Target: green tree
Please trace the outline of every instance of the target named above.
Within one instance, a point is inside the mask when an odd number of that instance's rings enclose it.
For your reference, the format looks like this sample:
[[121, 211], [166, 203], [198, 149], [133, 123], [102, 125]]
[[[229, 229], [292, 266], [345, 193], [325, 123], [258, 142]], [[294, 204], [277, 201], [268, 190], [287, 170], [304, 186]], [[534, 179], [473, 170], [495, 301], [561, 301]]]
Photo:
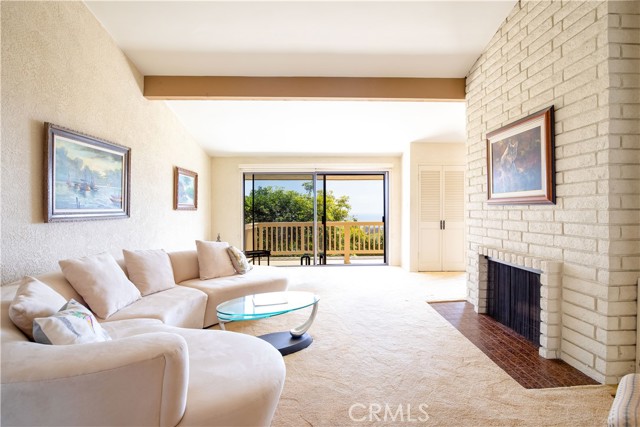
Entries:
[[[357, 221], [357, 218], [350, 215], [351, 206], [349, 203], [349, 197], [345, 195], [338, 197], [335, 196], [331, 190], [327, 194], [326, 203], [327, 221]], [[318, 216], [323, 215], [322, 207], [324, 200], [324, 190], [317, 190], [318, 204]], [[302, 184], [306, 192], [309, 199], [312, 200], [313, 194], [313, 182], [306, 182]]]
[[[303, 193], [278, 187], [261, 187], [253, 191], [245, 197], [244, 205], [245, 213], [245, 223], [260, 222], [313, 222], [313, 184], [306, 181], [303, 185], [305, 192]], [[327, 194], [327, 221], [338, 221], [355, 220], [350, 214], [351, 207], [348, 196], [336, 197], [331, 190]], [[319, 215], [322, 214], [323, 191], [318, 191], [318, 203]]]

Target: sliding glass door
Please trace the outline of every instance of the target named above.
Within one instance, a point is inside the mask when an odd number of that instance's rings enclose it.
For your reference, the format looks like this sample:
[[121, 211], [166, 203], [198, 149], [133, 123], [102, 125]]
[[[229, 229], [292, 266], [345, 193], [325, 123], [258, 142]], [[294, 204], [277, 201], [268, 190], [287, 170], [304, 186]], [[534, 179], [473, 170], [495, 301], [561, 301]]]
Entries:
[[318, 261], [322, 264], [386, 264], [385, 237], [385, 211], [386, 205], [385, 174], [326, 173], [317, 175], [317, 203], [319, 215], [319, 241], [320, 255]]
[[314, 221], [315, 215], [313, 193], [313, 185], [314, 177], [310, 174], [244, 174], [244, 209], [245, 237], [244, 241], [245, 251], [260, 250], [270, 250], [272, 260], [306, 256], [311, 257], [314, 251]]
[[382, 173], [322, 173], [300, 174], [278, 173], [244, 173], [245, 250], [269, 250], [273, 265], [364, 264], [387, 264], [386, 247], [387, 174]]

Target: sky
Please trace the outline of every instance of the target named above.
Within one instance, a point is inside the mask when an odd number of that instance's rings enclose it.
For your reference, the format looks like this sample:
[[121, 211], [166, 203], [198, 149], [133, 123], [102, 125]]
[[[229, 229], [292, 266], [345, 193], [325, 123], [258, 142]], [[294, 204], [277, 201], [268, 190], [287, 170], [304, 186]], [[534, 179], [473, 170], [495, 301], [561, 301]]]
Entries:
[[[381, 221], [383, 214], [383, 180], [327, 180], [327, 188], [337, 197], [345, 195], [349, 197], [349, 202], [351, 206], [351, 214], [360, 221]], [[276, 187], [281, 187], [287, 190], [291, 190], [305, 192], [302, 183], [308, 181], [298, 180], [279, 180], [275, 181], [265, 180], [256, 180], [256, 187], [260, 186], [265, 187], [269, 186]], [[247, 180], [247, 194], [251, 189], [251, 183]], [[323, 182], [319, 181], [317, 185], [321, 186]]]
[[74, 141], [58, 136], [56, 139], [56, 148], [64, 148], [67, 152], [68, 158], [72, 160], [81, 159], [84, 166], [89, 167], [92, 171], [104, 174], [110, 171], [116, 171], [122, 169], [122, 156], [107, 150], [108, 149], [94, 147], [79, 141]]

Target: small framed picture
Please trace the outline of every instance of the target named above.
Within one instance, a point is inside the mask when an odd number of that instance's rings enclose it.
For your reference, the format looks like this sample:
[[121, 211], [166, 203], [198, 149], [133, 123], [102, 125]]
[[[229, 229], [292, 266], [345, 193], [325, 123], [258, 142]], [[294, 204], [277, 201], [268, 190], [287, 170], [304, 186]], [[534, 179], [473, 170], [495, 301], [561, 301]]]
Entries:
[[189, 170], [178, 167], [175, 167], [174, 178], [174, 210], [197, 210], [198, 183], [198, 177], [197, 173]]
[[555, 204], [554, 127], [553, 106], [545, 109], [487, 134], [488, 192], [488, 204]]
[[46, 138], [45, 143], [45, 222], [73, 221], [105, 219], [128, 218], [130, 213], [130, 148], [125, 147], [80, 133], [49, 123], [45, 123]]

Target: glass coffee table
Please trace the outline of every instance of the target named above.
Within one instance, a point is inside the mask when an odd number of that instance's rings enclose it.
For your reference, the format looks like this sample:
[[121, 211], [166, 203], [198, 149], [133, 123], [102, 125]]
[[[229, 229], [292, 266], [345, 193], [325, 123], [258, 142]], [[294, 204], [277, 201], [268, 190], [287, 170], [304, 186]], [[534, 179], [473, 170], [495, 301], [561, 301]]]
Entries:
[[309, 318], [301, 325], [289, 331], [266, 334], [258, 337], [268, 342], [278, 349], [283, 356], [306, 348], [314, 341], [307, 332], [316, 317], [319, 299], [315, 294], [309, 292], [295, 291], [285, 291], [283, 292], [272, 292], [249, 295], [224, 302], [217, 306], [217, 312], [220, 328], [224, 330], [224, 323], [239, 321], [254, 320], [272, 317], [288, 313], [312, 306], [312, 311]]

